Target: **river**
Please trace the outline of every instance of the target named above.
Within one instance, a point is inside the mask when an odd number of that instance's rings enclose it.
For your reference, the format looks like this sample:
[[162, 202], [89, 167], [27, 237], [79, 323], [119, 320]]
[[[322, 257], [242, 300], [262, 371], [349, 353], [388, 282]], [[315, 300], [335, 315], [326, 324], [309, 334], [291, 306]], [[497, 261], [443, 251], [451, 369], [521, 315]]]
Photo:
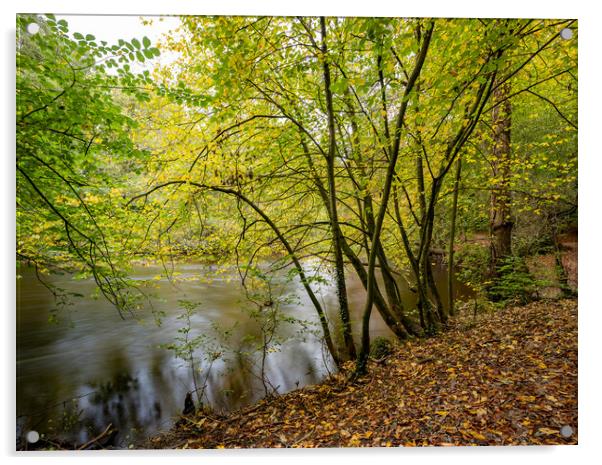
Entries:
[[[264, 377], [260, 376], [261, 352], [259, 344], [261, 317], [251, 312], [255, 308], [246, 298], [235, 267], [218, 270], [214, 265], [178, 264], [176, 281], [167, 279], [159, 266], [136, 266], [131, 277], [140, 282], [150, 281], [147, 292], [155, 294], [148, 305], [125, 319], [102, 297], [94, 297], [94, 284], [91, 279], [74, 280], [70, 275], [52, 276], [49, 280], [54, 286], [82, 296], [72, 298], [58, 313], [58, 322], [48, 323], [56, 305], [52, 294], [37, 280], [33, 268], [21, 267], [17, 284], [17, 439], [32, 430], [72, 443], [83, 443], [103, 431], [110, 422], [119, 431], [114, 443], [120, 447], [127, 447], [161, 431], [168, 430], [183, 407], [186, 394], [194, 385], [190, 364], [165, 346], [185, 335], [186, 321], [178, 317], [184, 312], [180, 300], [199, 302], [191, 316], [189, 338], [202, 337], [195, 349], [195, 378], [204, 404], [217, 411], [226, 412], [254, 402], [263, 397], [267, 388], [282, 393], [322, 380], [335, 370], [322, 342], [315, 310], [297, 279], [286, 279], [284, 272], [275, 280], [274, 293], [285, 300], [276, 307], [286, 317], [305, 321], [305, 327], [291, 321], [280, 320], [266, 358]], [[360, 315], [365, 296], [361, 283], [348, 272], [348, 294], [355, 335], [359, 335]], [[333, 283], [313, 284], [331, 319], [336, 319], [337, 301]], [[371, 320], [371, 336], [392, 336], [375, 310]], [[446, 300], [445, 269], [435, 268], [435, 274], [442, 296]], [[406, 284], [399, 283], [407, 307], [414, 306], [415, 297]], [[456, 282], [459, 298], [469, 292], [465, 287]], [[157, 312], [165, 313], [159, 326], [155, 320]]]

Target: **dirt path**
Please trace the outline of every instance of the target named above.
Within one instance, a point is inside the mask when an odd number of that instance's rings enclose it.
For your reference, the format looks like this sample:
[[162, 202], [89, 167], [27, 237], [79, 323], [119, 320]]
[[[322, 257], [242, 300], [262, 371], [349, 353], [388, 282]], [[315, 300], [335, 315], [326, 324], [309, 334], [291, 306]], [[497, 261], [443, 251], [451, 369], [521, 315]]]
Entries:
[[[258, 404], [227, 416], [200, 415], [186, 420], [168, 434], [152, 439], [147, 446], [156, 448], [293, 447], [417, 446], [442, 445], [577, 444], [577, 303], [575, 299], [553, 302], [536, 302], [524, 307], [513, 307], [478, 317], [477, 321], [460, 318], [452, 329], [438, 337], [406, 343], [383, 363], [372, 362], [369, 376], [356, 385], [347, 384], [342, 373], [322, 384], [305, 388]], [[564, 425], [564, 433], [572, 432], [567, 438], [559, 433]]]

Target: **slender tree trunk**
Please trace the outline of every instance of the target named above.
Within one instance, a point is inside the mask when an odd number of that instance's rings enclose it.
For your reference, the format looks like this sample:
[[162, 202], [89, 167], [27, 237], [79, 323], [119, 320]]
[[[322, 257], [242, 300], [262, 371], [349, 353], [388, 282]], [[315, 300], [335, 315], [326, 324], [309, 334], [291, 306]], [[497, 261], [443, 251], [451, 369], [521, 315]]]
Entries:
[[[390, 270], [385, 251], [379, 238], [375, 245], [377, 248], [377, 258], [380, 268], [388, 303], [391, 310], [394, 316], [404, 327], [409, 334], [418, 335], [419, 331], [418, 332], [413, 321], [406, 315], [397, 284], [393, 275]], [[370, 237], [373, 236], [375, 223], [373, 212], [373, 204], [371, 195], [367, 195], [364, 199], [365, 206], [366, 224], [367, 232]], [[378, 288], [378, 282], [374, 285]]]
[[418, 259], [413, 252], [401, 215], [399, 207], [399, 201], [395, 185], [393, 189], [394, 203], [394, 208], [398, 229], [400, 233], [406, 254], [409, 260], [416, 284], [417, 301], [416, 305], [419, 315], [421, 329], [426, 331], [426, 325], [423, 302], [426, 300], [426, 295], [423, 295], [423, 288], [420, 282], [420, 272]]
[[[414, 321], [406, 315], [397, 284], [391, 272], [382, 242], [378, 239], [377, 244], [377, 258], [380, 267], [387, 296], [387, 301], [383, 298], [377, 282], [375, 285], [376, 289], [375, 296], [375, 305], [383, 319], [399, 339], [404, 339], [409, 335], [419, 335], [421, 332]], [[365, 190], [367, 175], [363, 166], [362, 154], [359, 149], [359, 131], [356, 119], [350, 91], [348, 86], [345, 92], [345, 101], [350, 115], [352, 130], [352, 157], [357, 163], [357, 168], [361, 176], [358, 185], [359, 190]], [[367, 194], [361, 199], [356, 199], [363, 229], [363, 241], [367, 256], [370, 252], [370, 246], [369, 242], [372, 238], [375, 224], [373, 200], [371, 194]], [[346, 256], [354, 265], [362, 283], [366, 289], [367, 282], [363, 265], [348, 246], [344, 251]], [[379, 66], [379, 74], [381, 81], [381, 94], [383, 109], [387, 109], [382, 72], [380, 65], [381, 58], [380, 54], [378, 58]], [[385, 126], [385, 133], [389, 139], [389, 135], [387, 118], [384, 116]], [[353, 175], [348, 165], [346, 165], [349, 174], [352, 179]]]
[[447, 324], [447, 313], [444, 307], [442, 299], [438, 289], [437, 289], [432, 268], [432, 258], [429, 253], [426, 258], [426, 269], [428, 286], [431, 292], [436, 306], [437, 312], [439, 319], [443, 324]]
[[[424, 312], [425, 320], [425, 329], [428, 334], [433, 334], [437, 328], [437, 319], [435, 316], [432, 302], [429, 296], [429, 289], [431, 289], [431, 282], [429, 274], [429, 263], [430, 257], [427, 251], [421, 257], [419, 270], [420, 274], [417, 288], [418, 286], [419, 297], [421, 301], [420, 306]], [[424, 249], [427, 250], [431, 247], [429, 243]], [[440, 307], [436, 308], [440, 313]]]
[[[447, 316], [444, 309], [432, 275], [430, 260], [430, 253], [435, 215], [435, 207], [437, 202], [442, 180], [441, 176], [433, 179], [431, 191], [425, 213], [422, 218], [420, 236], [420, 244], [419, 251], [417, 255], [418, 268], [420, 275], [418, 282], [419, 292], [419, 296], [422, 300], [421, 304], [426, 318], [426, 332], [431, 333], [436, 332], [438, 320], [445, 325], [447, 320]], [[435, 301], [436, 309], [436, 314], [434, 314], [433, 307], [429, 295], [429, 289]]]
[[511, 213], [511, 196], [510, 192], [511, 160], [510, 140], [511, 126], [511, 105], [509, 97], [511, 90], [510, 84], [506, 82], [494, 90], [493, 95], [494, 102], [502, 102], [492, 110], [493, 143], [492, 150], [492, 158], [493, 176], [497, 180], [491, 192], [490, 228], [491, 240], [491, 270], [493, 274], [502, 259], [511, 255], [511, 240], [513, 224]]
[[347, 356], [355, 360], [356, 352], [351, 330], [351, 326], [346, 287], [343, 254], [341, 248], [341, 240], [342, 234], [338, 220], [335, 175], [336, 145], [334, 115], [331, 87], [331, 81], [330, 66], [327, 57], [328, 50], [326, 40], [326, 23], [325, 18], [321, 16], [320, 20], [322, 40], [323, 66], [323, 71], [328, 119], [329, 145], [328, 150], [327, 167], [329, 206], [335, 264], [337, 294], [339, 302], [339, 308], [342, 325], [343, 338]]
[[408, 80], [397, 117], [393, 141], [389, 154], [390, 158], [384, 182], [381, 204], [376, 218], [371, 250], [368, 259], [368, 266], [367, 295], [362, 317], [362, 333], [360, 354], [358, 356], [354, 377], [362, 375], [366, 372], [367, 363], [370, 347], [369, 325], [372, 307], [374, 302], [375, 287], [375, 268], [378, 248], [377, 244], [379, 240], [388, 203], [397, 161], [399, 155], [403, 124], [407, 108], [409, 95], [422, 69], [429, 47], [434, 24], [432, 21], [426, 33], [412, 74]]
[[[400, 321], [396, 319], [393, 313], [388, 306], [385, 299], [377, 285], [375, 286], [374, 293], [374, 305], [377, 309], [383, 320], [400, 341], [406, 339], [409, 335], [405, 325]], [[367, 292], [368, 286], [368, 274], [357, 254], [352, 250], [344, 238], [342, 242], [344, 252], [357, 274]]]
[[[421, 316], [421, 322], [423, 329], [428, 332], [433, 332], [435, 327], [435, 320], [432, 314], [432, 304], [430, 299], [429, 290], [434, 299], [438, 312], [442, 314], [441, 300], [438, 292], [436, 288], [430, 264], [430, 239], [434, 218], [433, 216], [432, 221], [428, 215], [425, 187], [423, 155], [422, 148], [423, 147], [420, 132], [418, 132], [418, 138], [419, 150], [417, 150], [415, 160], [416, 180], [417, 184], [420, 218], [419, 226], [421, 234], [417, 262], [414, 268], [418, 297], [417, 306]], [[420, 111], [420, 107], [417, 103], [416, 110], [417, 115]], [[416, 85], [419, 91], [420, 85], [418, 81]], [[420, 28], [417, 33], [420, 37]]]
[[459, 186], [461, 178], [462, 160], [460, 156], [456, 162], [456, 169], [453, 192], [452, 209], [451, 213], [448, 258], [448, 278], [447, 282], [448, 298], [448, 311], [451, 317], [455, 314], [455, 303], [453, 283], [454, 271], [454, 247], [456, 227], [457, 209]]

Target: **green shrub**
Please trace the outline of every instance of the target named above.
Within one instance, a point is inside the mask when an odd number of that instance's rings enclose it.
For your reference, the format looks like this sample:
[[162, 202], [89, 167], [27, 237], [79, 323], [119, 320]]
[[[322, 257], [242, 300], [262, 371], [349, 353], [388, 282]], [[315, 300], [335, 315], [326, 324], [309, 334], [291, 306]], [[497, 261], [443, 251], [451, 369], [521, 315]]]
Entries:
[[503, 259], [497, 269], [497, 275], [487, 290], [489, 298], [493, 301], [504, 304], [511, 303], [525, 304], [533, 300], [538, 283], [529, 272], [525, 262], [522, 257], [511, 256]]
[[393, 351], [393, 344], [388, 338], [381, 336], [374, 338], [371, 344], [370, 353], [371, 358], [376, 359], [381, 359], [390, 355]]
[[525, 257], [533, 255], [549, 253], [554, 252], [554, 246], [553, 241], [550, 235], [546, 233], [539, 234], [526, 234], [522, 235], [516, 234], [513, 240], [512, 248], [513, 252], [516, 256]]

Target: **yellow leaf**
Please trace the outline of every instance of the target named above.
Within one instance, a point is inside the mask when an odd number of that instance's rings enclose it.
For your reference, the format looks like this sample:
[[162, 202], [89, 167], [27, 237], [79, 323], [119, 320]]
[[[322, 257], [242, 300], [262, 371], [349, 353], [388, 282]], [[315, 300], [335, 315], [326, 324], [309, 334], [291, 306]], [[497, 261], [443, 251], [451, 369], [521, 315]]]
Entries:
[[360, 439], [359, 435], [355, 434], [351, 437], [351, 438], [348, 444], [348, 445], [352, 447], [356, 447], [360, 445]]
[[446, 416], [450, 413], [446, 411], [436, 411], [435, 413], [438, 415], [445, 417]]
[[558, 434], [558, 430], [545, 427], [538, 429], [538, 433], [548, 435]]
[[482, 435], [482, 434], [472, 430], [469, 431], [469, 432], [471, 436], [478, 440], [486, 440], [485, 436]]

